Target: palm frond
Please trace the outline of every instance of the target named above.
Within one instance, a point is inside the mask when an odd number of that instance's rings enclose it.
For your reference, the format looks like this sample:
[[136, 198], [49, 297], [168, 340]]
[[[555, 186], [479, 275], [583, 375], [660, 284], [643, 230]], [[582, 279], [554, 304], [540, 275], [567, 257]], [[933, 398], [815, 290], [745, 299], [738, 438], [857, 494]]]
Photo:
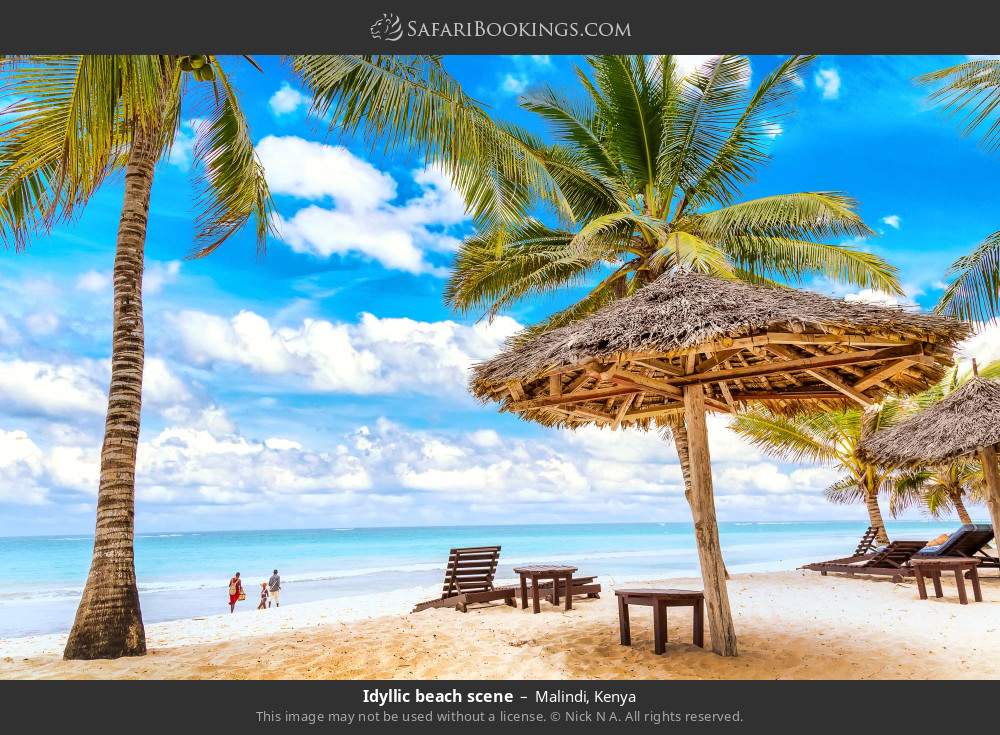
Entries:
[[593, 259], [580, 254], [570, 247], [573, 233], [548, 227], [537, 220], [530, 219], [508, 232], [483, 232], [465, 240], [456, 256], [453, 271], [445, 290], [445, 302], [462, 312], [485, 307], [492, 314], [512, 302], [529, 294], [539, 294], [571, 284], [581, 283], [585, 275], [596, 265]]
[[799, 415], [789, 417], [774, 413], [764, 408], [754, 408], [737, 414], [729, 427], [770, 456], [793, 462], [835, 462], [839, 456], [835, 438], [819, 420], [819, 416]]
[[112, 172], [122, 169], [131, 137], [140, 126], [160, 126], [162, 121], [166, 57], [130, 55], [24, 56], [5, 64], [0, 96], [13, 98], [0, 127], [0, 239], [21, 248], [33, 232], [46, 230], [55, 223], [70, 219]]
[[995, 320], [1000, 312], [1000, 231], [992, 234], [970, 253], [959, 258], [953, 263], [947, 275], [954, 278], [944, 293], [936, 310], [957, 318], [969, 321], [986, 321]]
[[843, 477], [823, 490], [825, 498], [831, 503], [844, 505], [853, 504], [866, 501], [866, 494], [864, 489], [853, 477]]
[[931, 95], [931, 100], [942, 105], [954, 115], [963, 115], [964, 134], [968, 135], [984, 127], [983, 141], [992, 151], [1000, 147], [1000, 108], [1000, 58], [972, 60], [921, 76], [917, 79], [924, 84], [941, 84]]
[[590, 290], [586, 295], [571, 306], [552, 315], [541, 322], [522, 331], [518, 336], [518, 341], [524, 340], [529, 341], [547, 331], [561, 327], [588, 315], [617, 299], [629, 294], [634, 287], [636, 279], [627, 277], [633, 272], [633, 264], [627, 263], [622, 265]]
[[587, 57], [603, 102], [599, 108], [605, 133], [606, 146], [613, 152], [613, 159], [622, 169], [638, 191], [653, 185], [662, 134], [660, 88], [655, 82], [643, 55], [603, 55]]
[[683, 196], [677, 210], [684, 210], [684, 198], [696, 189], [697, 185], [725, 145], [733, 128], [740, 118], [740, 102], [744, 99], [750, 72], [749, 61], [743, 56], [726, 55], [711, 60], [687, 77], [680, 86], [674, 114], [662, 127], [663, 140], [660, 145], [660, 157], [657, 162], [657, 180], [664, 189], [666, 204], [671, 204], [678, 189]]
[[780, 237], [798, 239], [850, 237], [867, 237], [873, 233], [856, 212], [857, 203], [851, 198], [838, 192], [801, 192], [791, 194], [775, 195], [745, 201], [692, 217], [699, 231], [704, 237], [720, 241], [736, 236]]
[[192, 257], [199, 258], [214, 252], [222, 243], [246, 224], [251, 218], [255, 220], [255, 232], [258, 251], [264, 251], [268, 234], [273, 233], [272, 216], [273, 206], [263, 167], [256, 155], [248, 124], [240, 106], [236, 91], [232, 86], [221, 66], [213, 60], [214, 71], [221, 92], [212, 117], [206, 124], [195, 147], [195, 160], [204, 167], [203, 185], [205, 189], [199, 199], [200, 213], [198, 219], [199, 231], [196, 239], [201, 245], [192, 253]]
[[773, 134], [773, 126], [788, 114], [787, 103], [801, 85], [801, 75], [807, 66], [815, 59], [815, 55], [794, 55], [789, 57], [765, 78], [751, 96], [725, 142], [688, 193], [687, 206], [693, 209], [712, 201], [728, 204], [732, 203], [739, 188], [750, 181], [757, 166], [768, 159], [768, 144]]
[[442, 167], [465, 198], [472, 215], [481, 224], [495, 227], [516, 224], [525, 214], [529, 193], [555, 207], [567, 221], [573, 214], [542, 162], [512, 131], [514, 126], [494, 123], [478, 102], [468, 97], [435, 56], [303, 55], [294, 57], [293, 66], [312, 93], [314, 113], [329, 117], [332, 125], [348, 133], [362, 132], [373, 146], [380, 140], [387, 151], [405, 143], [415, 149], [429, 161]]

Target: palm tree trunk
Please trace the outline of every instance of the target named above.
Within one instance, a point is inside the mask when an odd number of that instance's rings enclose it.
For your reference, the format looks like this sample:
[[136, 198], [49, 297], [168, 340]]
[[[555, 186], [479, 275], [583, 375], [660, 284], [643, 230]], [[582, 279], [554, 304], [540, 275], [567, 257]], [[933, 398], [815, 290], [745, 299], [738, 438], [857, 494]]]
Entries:
[[962, 494], [960, 491], [952, 493], [951, 497], [953, 505], [962, 524], [971, 524], [972, 521], [962, 498]]
[[[978, 449], [978, 454], [983, 470], [987, 491], [986, 500], [994, 530], [1000, 529], [1000, 465], [998, 465], [998, 455], [993, 446]], [[1000, 541], [994, 539], [994, 548], [1000, 549]]]
[[711, 636], [713, 651], [724, 656], [736, 656], [738, 652], [736, 635], [726, 585], [726, 574], [719, 538], [714, 499], [711, 463], [705, 414], [703, 386], [697, 385], [684, 387], [687, 457], [690, 470], [690, 491], [687, 495], [694, 523], [697, 548], [704, 586], [704, 598]]
[[865, 494], [865, 500], [871, 526], [878, 528], [877, 541], [881, 544], [888, 544], [889, 540], [878, 502], [877, 492], [873, 492], [866, 489]]
[[89, 659], [141, 655], [147, 651], [137, 588], [134, 560], [135, 461], [139, 437], [144, 351], [142, 300], [143, 262], [151, 188], [159, 149], [159, 131], [148, 129], [136, 132], [126, 169], [124, 201], [117, 237], [114, 273], [114, 300], [111, 378], [102, 451], [95, 537], [92, 562], [78, 611], [63, 654], [65, 659]]
[[[676, 426], [671, 426], [671, 434], [673, 438], [681, 469], [685, 488], [685, 497], [690, 507], [692, 500], [692, 492], [690, 468], [690, 460], [688, 442], [688, 436], [686, 427], [682, 419]], [[731, 579], [728, 570], [723, 560], [723, 566], [724, 576], [726, 580]]]

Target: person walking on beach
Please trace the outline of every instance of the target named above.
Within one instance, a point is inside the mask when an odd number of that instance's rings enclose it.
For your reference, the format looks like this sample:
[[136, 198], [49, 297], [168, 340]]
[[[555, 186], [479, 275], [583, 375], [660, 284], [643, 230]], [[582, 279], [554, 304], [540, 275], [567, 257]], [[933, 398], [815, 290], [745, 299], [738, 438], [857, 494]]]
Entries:
[[269, 607], [268, 592], [268, 582], [262, 582], [261, 585], [260, 601], [257, 609], [260, 610], [265, 609]]
[[[280, 577], [277, 569], [274, 569], [272, 575], [268, 581], [268, 587], [270, 592], [270, 596], [273, 600], [276, 607], [280, 607]], [[268, 607], [270, 607], [270, 600], [268, 603]]]
[[240, 577], [240, 573], [236, 572], [229, 582], [229, 601], [231, 614], [234, 611], [236, 602], [245, 598]]

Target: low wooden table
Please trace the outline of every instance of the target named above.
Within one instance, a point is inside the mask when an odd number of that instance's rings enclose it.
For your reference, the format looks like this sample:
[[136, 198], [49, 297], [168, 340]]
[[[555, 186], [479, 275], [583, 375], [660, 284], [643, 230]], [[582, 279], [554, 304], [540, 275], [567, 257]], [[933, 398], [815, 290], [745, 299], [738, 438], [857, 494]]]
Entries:
[[939, 557], [926, 559], [912, 558], [910, 563], [915, 572], [919, 595], [919, 599], [928, 599], [924, 577], [929, 576], [933, 583], [936, 597], [940, 599], [943, 595], [941, 583], [941, 572], [946, 571], [954, 572], [960, 604], [969, 604], [965, 586], [965, 573], [967, 572], [972, 586], [975, 601], [979, 602], [983, 601], [977, 568], [980, 563], [980, 559], [965, 557]]
[[631, 645], [629, 613], [628, 609], [629, 605], [653, 606], [654, 618], [654, 650], [656, 654], [664, 653], [667, 640], [667, 607], [689, 606], [693, 607], [693, 639], [694, 645], [704, 648], [704, 594], [698, 591], [671, 589], [619, 589], [614, 592], [618, 598], [621, 645]]
[[520, 576], [520, 583], [521, 605], [522, 609], [527, 609], [527, 579], [531, 579], [533, 614], [540, 613], [539, 580], [551, 579], [553, 583], [552, 601], [554, 605], [559, 605], [559, 580], [565, 580], [565, 610], [570, 610], [572, 606], [572, 574], [577, 571], [576, 567], [552, 564], [534, 564], [516, 567], [512, 570]]

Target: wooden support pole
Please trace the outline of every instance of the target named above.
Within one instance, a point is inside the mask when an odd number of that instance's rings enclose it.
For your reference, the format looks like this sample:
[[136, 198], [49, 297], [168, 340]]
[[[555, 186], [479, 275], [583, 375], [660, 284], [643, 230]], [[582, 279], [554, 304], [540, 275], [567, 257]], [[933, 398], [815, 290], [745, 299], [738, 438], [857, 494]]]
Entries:
[[978, 449], [978, 454], [982, 465], [987, 487], [987, 505], [990, 512], [992, 524], [995, 532], [1000, 528], [1000, 471], [998, 465], [997, 453], [993, 446]]
[[687, 385], [684, 389], [685, 419], [687, 430], [691, 481], [689, 500], [695, 528], [695, 536], [704, 585], [704, 593], [710, 627], [713, 651], [724, 656], [737, 656], [737, 641], [726, 586], [726, 571], [721, 551], [715, 507], [703, 388], [699, 385]]

